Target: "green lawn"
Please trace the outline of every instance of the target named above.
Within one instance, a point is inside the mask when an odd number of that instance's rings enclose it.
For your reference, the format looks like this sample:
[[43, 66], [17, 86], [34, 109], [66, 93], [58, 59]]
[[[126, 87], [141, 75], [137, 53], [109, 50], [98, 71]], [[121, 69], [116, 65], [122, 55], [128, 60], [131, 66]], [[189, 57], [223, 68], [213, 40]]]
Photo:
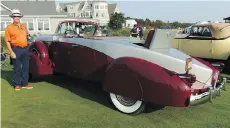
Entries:
[[206, 128], [230, 128], [230, 84], [226, 85], [228, 91], [224, 92], [222, 97], [217, 97], [212, 103], [208, 103], [198, 106], [186, 108], [166, 107], [149, 108], [147, 113], [136, 116], [131, 116], [120, 113], [113, 109], [113, 107], [109, 101], [106, 94], [101, 90], [100, 86], [61, 76], [53, 76], [37, 79], [30, 84], [35, 88], [31, 90], [25, 90], [15, 91], [9, 84], [12, 78], [12, 66], [2, 69], [1, 83], [2, 117], [1, 119], [2, 123], [2, 128], [79, 128], [107, 128], [111, 127], [118, 128], [161, 128], [159, 127], [167, 128], [171, 127], [176, 128], [182, 127], [183, 128]]

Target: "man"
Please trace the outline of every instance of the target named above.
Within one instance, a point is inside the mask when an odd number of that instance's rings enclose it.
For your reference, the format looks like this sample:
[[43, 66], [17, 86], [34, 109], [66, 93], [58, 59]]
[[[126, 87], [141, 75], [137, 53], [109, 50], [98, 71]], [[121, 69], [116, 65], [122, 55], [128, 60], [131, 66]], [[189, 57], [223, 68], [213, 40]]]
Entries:
[[144, 35], [143, 29], [139, 23], [137, 26], [137, 27], [139, 31], [138, 32], [139, 37], [141, 40]]
[[18, 9], [13, 9], [12, 12], [13, 13], [9, 16], [13, 19], [13, 23], [8, 25], [5, 30], [5, 39], [6, 45], [10, 54], [12, 60], [13, 68], [14, 66], [13, 71], [14, 75], [13, 76], [13, 83], [15, 90], [20, 90], [20, 88], [32, 89], [33, 87], [29, 85], [28, 86], [29, 72], [29, 51], [28, 42], [27, 38], [28, 32], [26, 25], [21, 24], [20, 21], [20, 20], [23, 16]]
[[130, 31], [131, 35], [130, 33], [131, 37], [137, 37], [138, 35], [138, 29], [136, 24], [132, 27], [134, 28]]

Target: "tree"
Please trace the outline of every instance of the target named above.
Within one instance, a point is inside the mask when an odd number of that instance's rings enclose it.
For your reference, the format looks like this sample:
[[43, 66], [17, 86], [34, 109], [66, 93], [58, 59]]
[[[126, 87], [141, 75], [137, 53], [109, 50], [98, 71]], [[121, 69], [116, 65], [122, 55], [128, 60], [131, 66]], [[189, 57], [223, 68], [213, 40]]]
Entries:
[[119, 29], [123, 28], [122, 27], [122, 24], [126, 22], [125, 21], [124, 14], [122, 13], [114, 13], [116, 14], [112, 14], [112, 15], [109, 22], [109, 27], [116, 30]]

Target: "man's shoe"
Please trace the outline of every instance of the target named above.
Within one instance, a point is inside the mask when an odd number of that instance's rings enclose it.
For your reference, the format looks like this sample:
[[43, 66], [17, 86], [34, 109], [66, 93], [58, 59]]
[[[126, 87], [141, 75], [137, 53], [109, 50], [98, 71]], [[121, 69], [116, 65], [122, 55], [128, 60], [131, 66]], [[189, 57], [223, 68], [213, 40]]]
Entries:
[[22, 88], [28, 89], [32, 89], [33, 87], [29, 85], [25, 85], [27, 86], [23, 86]]
[[15, 86], [15, 90], [17, 91], [20, 90], [21, 87], [19, 86]]

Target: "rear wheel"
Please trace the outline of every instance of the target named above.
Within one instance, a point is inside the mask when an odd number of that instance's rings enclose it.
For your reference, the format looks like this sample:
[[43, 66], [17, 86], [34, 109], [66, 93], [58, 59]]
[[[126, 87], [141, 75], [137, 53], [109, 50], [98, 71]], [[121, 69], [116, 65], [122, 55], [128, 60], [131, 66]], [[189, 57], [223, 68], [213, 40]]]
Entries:
[[141, 113], [145, 110], [145, 103], [143, 101], [135, 100], [122, 96], [111, 93], [110, 94], [110, 98], [114, 106], [120, 111], [127, 114], [133, 115], [137, 115]]

